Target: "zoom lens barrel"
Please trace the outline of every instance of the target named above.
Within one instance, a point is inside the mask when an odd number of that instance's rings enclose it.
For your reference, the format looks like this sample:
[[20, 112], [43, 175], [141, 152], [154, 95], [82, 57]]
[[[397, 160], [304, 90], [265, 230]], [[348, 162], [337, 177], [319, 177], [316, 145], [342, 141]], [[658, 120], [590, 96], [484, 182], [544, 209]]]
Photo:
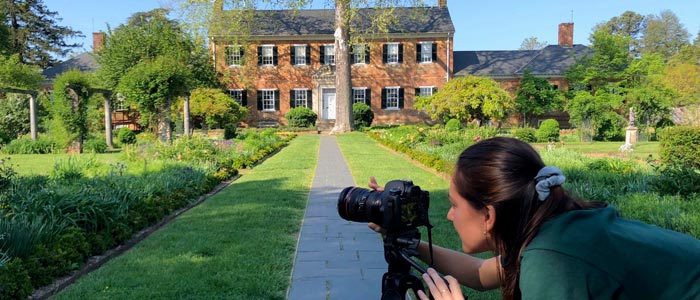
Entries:
[[379, 224], [383, 224], [383, 213], [382, 208], [383, 192], [376, 191], [352, 186], [342, 190], [339, 196], [337, 206], [338, 212], [341, 217], [346, 220], [365, 223], [370, 222]]

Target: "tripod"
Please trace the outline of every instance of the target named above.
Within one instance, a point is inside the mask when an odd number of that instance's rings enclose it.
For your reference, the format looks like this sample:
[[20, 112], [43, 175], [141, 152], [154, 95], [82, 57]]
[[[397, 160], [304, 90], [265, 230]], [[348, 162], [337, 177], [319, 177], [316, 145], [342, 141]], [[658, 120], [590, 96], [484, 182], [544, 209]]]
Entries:
[[422, 273], [427, 272], [410, 257], [417, 256], [417, 247], [420, 240], [420, 232], [416, 229], [410, 229], [395, 233], [388, 232], [384, 239], [384, 249], [385, 259], [388, 264], [388, 271], [383, 275], [382, 282], [382, 295], [381, 300], [403, 300], [406, 293], [410, 288], [415, 293], [419, 290], [424, 291], [424, 287], [419, 278], [410, 272], [412, 266]]

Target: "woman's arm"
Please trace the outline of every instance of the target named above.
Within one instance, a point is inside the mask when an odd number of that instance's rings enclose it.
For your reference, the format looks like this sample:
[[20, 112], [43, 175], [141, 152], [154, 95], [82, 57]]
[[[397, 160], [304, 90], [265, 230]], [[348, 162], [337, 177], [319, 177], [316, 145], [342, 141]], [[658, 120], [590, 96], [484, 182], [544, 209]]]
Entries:
[[[433, 244], [434, 268], [443, 274], [448, 274], [456, 278], [461, 284], [473, 289], [481, 291], [489, 290], [499, 288], [501, 285], [499, 274], [500, 266], [498, 262], [499, 256], [487, 259], [481, 259], [462, 252], [460, 252], [434, 245]], [[419, 257], [422, 261], [429, 263], [430, 259], [428, 243], [421, 241], [418, 247]]]

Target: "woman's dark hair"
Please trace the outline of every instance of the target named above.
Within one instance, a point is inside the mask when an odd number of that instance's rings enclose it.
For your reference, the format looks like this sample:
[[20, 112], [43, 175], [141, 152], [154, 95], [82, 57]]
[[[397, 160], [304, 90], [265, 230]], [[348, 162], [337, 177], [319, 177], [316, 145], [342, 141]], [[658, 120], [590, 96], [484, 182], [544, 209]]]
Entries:
[[495, 241], [496, 251], [502, 256], [503, 278], [502, 293], [503, 299], [521, 299], [521, 294], [519, 289], [520, 255], [523, 250], [536, 235], [541, 225], [551, 218], [568, 211], [604, 206], [600, 203], [579, 201], [569, 196], [561, 186], [552, 187], [548, 198], [544, 201], [538, 201], [535, 185], [535, 176], [545, 165], [533, 146], [514, 138], [497, 137], [478, 142], [464, 150], [459, 157], [453, 178], [453, 182], [458, 193], [476, 209], [482, 209], [489, 205], [493, 206], [497, 217], [491, 235]]

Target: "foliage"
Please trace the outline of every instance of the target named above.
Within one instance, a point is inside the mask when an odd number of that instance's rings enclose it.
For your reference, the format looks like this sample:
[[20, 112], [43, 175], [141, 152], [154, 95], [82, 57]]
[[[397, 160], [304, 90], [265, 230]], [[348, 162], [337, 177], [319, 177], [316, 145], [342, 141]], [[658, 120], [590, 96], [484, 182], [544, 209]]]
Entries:
[[537, 39], [538, 38], [533, 36], [523, 40], [519, 49], [520, 50], [539, 50], [544, 48], [549, 44], [545, 41], [541, 42]]
[[291, 109], [284, 115], [287, 120], [288, 126], [293, 127], [311, 127], [315, 125], [317, 117], [316, 113], [310, 109], [306, 107], [296, 107]]
[[106, 153], [108, 149], [108, 146], [106, 142], [103, 138], [91, 138], [93, 139], [89, 139], [83, 144], [84, 152], [89, 153]]
[[374, 114], [370, 106], [366, 104], [361, 102], [353, 103], [353, 129], [359, 129], [363, 127], [370, 127], [374, 119]]
[[2, 153], [9, 154], [40, 154], [55, 153], [59, 152], [60, 148], [54, 140], [45, 135], [39, 135], [36, 141], [31, 139], [31, 137], [27, 136], [21, 137], [12, 141], [6, 145], [2, 149]]
[[191, 91], [190, 102], [190, 111], [192, 117], [201, 117], [205, 120], [207, 128], [216, 125], [220, 128], [224, 128], [228, 124], [236, 126], [240, 121], [244, 119], [247, 114], [247, 108], [240, 105], [232, 98], [227, 95], [219, 89], [207, 88], [199, 88]]
[[673, 100], [673, 104], [677, 105], [700, 104], [700, 58], [698, 58], [698, 62], [696, 64], [688, 63], [681, 63], [667, 66], [664, 73], [662, 80], [663, 83], [677, 92], [678, 97]]
[[456, 119], [450, 119], [445, 125], [445, 131], [449, 132], [453, 132], [458, 131], [460, 130], [462, 126], [460, 121]]
[[83, 37], [80, 31], [76, 31], [69, 27], [58, 25], [61, 20], [57, 12], [51, 11], [44, 5], [42, 0], [23, 1], [19, 0], [9, 0], [3, 2], [3, 7], [8, 13], [6, 18], [0, 19], [3, 23], [8, 25], [10, 44], [10, 54], [17, 54], [22, 62], [45, 69], [58, 61], [57, 57], [65, 56], [72, 49], [82, 46], [77, 43], [69, 44], [65, 42], [67, 38]]
[[618, 16], [611, 18], [608, 22], [597, 24], [593, 31], [604, 30], [610, 34], [615, 35], [625, 36], [630, 38], [630, 45], [629, 49], [630, 53], [633, 57], [641, 56], [642, 38], [647, 26], [647, 18], [644, 16], [632, 11], [625, 11], [625, 12], [618, 17]]
[[16, 54], [8, 57], [0, 55], [0, 88], [8, 88], [6, 87], [33, 90], [38, 88], [44, 79], [40, 68], [35, 66], [31, 66], [23, 63], [19, 55]]
[[569, 100], [565, 107], [570, 116], [570, 122], [575, 126], [580, 127], [586, 122], [590, 121], [594, 129], [594, 140], [618, 140], [623, 138], [622, 131], [625, 124], [625, 119], [614, 110], [622, 105], [620, 96], [615, 94], [611, 94], [601, 90], [596, 97], [585, 91], [576, 91], [572, 99]]
[[7, 264], [0, 266], [0, 299], [27, 299], [33, 290], [28, 272], [23, 268], [21, 259], [14, 259]]
[[652, 183], [654, 190], [663, 195], [678, 195], [682, 196], [694, 194], [700, 194], [700, 169], [696, 166], [689, 166], [676, 163], [658, 167], [657, 171], [657, 175]]
[[530, 70], [526, 70], [522, 77], [520, 84], [515, 93], [515, 109], [523, 114], [523, 126], [528, 125], [527, 121], [537, 115], [541, 115], [549, 112], [553, 110], [561, 108], [563, 100], [562, 95], [555, 89], [553, 85], [544, 78], [534, 76]]
[[663, 162], [670, 165], [686, 166], [696, 168], [700, 168], [700, 127], [679, 126], [677, 127], [669, 127], [662, 129], [658, 136], [660, 143], [660, 156]]
[[427, 112], [433, 120], [439, 120], [446, 123], [450, 119], [457, 119], [466, 123], [474, 119], [484, 122], [488, 119], [499, 120], [503, 119], [514, 107], [514, 100], [497, 82], [490, 78], [471, 76], [466, 76], [453, 79], [446, 83], [441, 90], [429, 97], [419, 97], [415, 105], [416, 108]]
[[526, 127], [524, 128], [513, 128], [511, 129], [511, 133], [513, 137], [528, 143], [533, 143], [537, 141], [537, 130], [533, 128]]
[[71, 140], [82, 142], [87, 136], [89, 130], [87, 119], [90, 95], [89, 89], [91, 85], [89, 78], [84, 74], [77, 70], [70, 70], [57, 76], [54, 82], [54, 90], [53, 94], [54, 100], [54, 104], [52, 108], [52, 113], [54, 118], [61, 121], [66, 130], [71, 136]]
[[540, 142], [550, 142], [559, 140], [559, 124], [557, 120], [553, 119], [548, 119], [543, 121], [537, 131], [537, 140]]
[[[6, 143], [22, 135], [30, 133], [31, 128], [29, 106], [29, 95], [9, 93], [4, 99], [0, 99], [0, 116], [5, 116], [0, 119], [0, 139], [4, 139]], [[46, 110], [37, 100], [37, 121], [41, 121], [47, 114]]]
[[576, 90], [584, 90], [589, 89], [595, 94], [600, 89], [607, 89], [610, 82], [619, 82], [624, 76], [624, 71], [630, 63], [631, 59], [628, 52], [629, 46], [629, 37], [624, 36], [612, 35], [603, 29], [592, 33], [591, 40], [592, 55], [578, 60], [566, 73], [567, 80], [572, 83], [571, 89]]
[[657, 54], [648, 54], [640, 59], [635, 59], [627, 69], [626, 71], [627, 76], [626, 80], [627, 86], [624, 90], [627, 96], [625, 106], [634, 108], [637, 115], [635, 124], [644, 127], [658, 127], [662, 120], [670, 118], [671, 104], [675, 95], [673, 90], [665, 86], [662, 80], [664, 69], [664, 62], [662, 57]]
[[137, 143], [136, 142], [136, 133], [127, 127], [123, 127], [118, 130], [117, 134], [117, 138], [120, 143], [124, 145]]
[[688, 40], [690, 36], [688, 32], [680, 22], [676, 15], [671, 10], [662, 10], [658, 16], [652, 15], [647, 18], [647, 24], [642, 41], [643, 46], [642, 51], [643, 54], [654, 53], [660, 54], [664, 59], [668, 59], [680, 51], [682, 46], [689, 44]]

